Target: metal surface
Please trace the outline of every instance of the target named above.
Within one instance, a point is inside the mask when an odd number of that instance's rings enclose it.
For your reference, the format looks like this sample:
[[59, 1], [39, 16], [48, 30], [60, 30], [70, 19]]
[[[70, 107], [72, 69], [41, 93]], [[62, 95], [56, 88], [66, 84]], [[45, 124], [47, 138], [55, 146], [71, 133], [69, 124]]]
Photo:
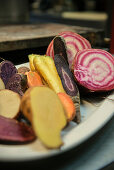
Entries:
[[92, 45], [93, 46], [102, 44], [104, 34], [102, 30], [101, 30], [90, 28], [75, 26], [71, 26], [60, 24], [44, 23], [46, 24], [41, 23], [43, 24], [38, 24], [20, 25], [13, 25], [1, 26], [0, 29], [0, 52], [16, 50], [23, 49], [31, 48], [35, 48], [40, 47], [47, 46], [54, 36], [63, 31], [73, 31], [82, 35], [89, 40]]

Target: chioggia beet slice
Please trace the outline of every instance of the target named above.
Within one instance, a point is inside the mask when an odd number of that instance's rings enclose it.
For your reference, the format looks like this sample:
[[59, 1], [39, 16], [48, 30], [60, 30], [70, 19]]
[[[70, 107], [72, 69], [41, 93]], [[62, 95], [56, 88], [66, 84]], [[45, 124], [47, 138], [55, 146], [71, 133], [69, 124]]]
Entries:
[[26, 124], [22, 122], [18, 122], [17, 120], [3, 117], [4, 116], [0, 116], [0, 141], [15, 142], [27, 142], [31, 141], [35, 139], [35, 136], [33, 131], [31, 127]]
[[0, 65], [0, 76], [3, 81], [5, 85], [5, 87], [7, 83], [10, 78], [16, 73], [17, 73], [17, 70], [14, 64], [11, 62], [7, 60], [5, 60], [1, 62]]
[[114, 89], [114, 58], [111, 54], [106, 51], [99, 49], [85, 49], [87, 50], [80, 51], [75, 58], [74, 63], [74, 75], [79, 84], [87, 89], [88, 89], [91, 91], [108, 91]]
[[[91, 47], [91, 46], [88, 40], [76, 33], [69, 31], [65, 31], [58, 34], [63, 37], [65, 41], [67, 50], [67, 53], [68, 61], [70, 69], [71, 69], [74, 58], [76, 54], [80, 51], [84, 49], [90, 49]], [[46, 52], [46, 55], [51, 57], [54, 58], [53, 44], [53, 40], [52, 40], [49, 45]]]
[[80, 121], [81, 116], [80, 115], [80, 100], [78, 88], [76, 82], [72, 73], [70, 70], [68, 65], [64, 57], [58, 54], [56, 56], [55, 54], [54, 60], [57, 71], [62, 82], [63, 87], [66, 92], [69, 96], [71, 96], [72, 99], [76, 107], [76, 119], [75, 119], [78, 124]]

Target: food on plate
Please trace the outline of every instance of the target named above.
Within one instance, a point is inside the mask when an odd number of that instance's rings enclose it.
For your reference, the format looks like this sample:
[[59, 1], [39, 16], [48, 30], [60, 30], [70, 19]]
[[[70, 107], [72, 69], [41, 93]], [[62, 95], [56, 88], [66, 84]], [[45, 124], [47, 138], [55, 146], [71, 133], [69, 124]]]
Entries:
[[55, 59], [55, 55], [59, 55], [63, 56], [67, 63], [68, 65], [67, 51], [66, 44], [64, 38], [61, 36], [56, 36], [53, 40], [53, 47], [54, 53], [54, 57]]
[[0, 77], [0, 90], [5, 89], [5, 85], [2, 79]]
[[27, 76], [23, 74], [15, 73], [17, 74], [15, 74], [11, 77], [6, 85], [6, 89], [13, 90], [11, 91], [17, 92], [21, 97], [23, 95], [27, 87]]
[[[81, 123], [80, 104], [80, 97], [78, 87], [84, 87], [88, 92], [111, 91], [114, 87], [114, 59], [112, 55], [107, 52], [103, 50], [97, 49], [92, 49], [90, 43], [86, 39], [79, 35], [70, 31], [66, 31], [61, 33], [52, 40], [47, 49], [46, 55], [31, 54], [28, 56], [29, 60], [30, 70], [26, 67], [21, 67], [17, 70], [15, 66], [9, 61], [3, 61], [0, 65], [0, 140], [9, 141], [15, 141], [22, 142], [31, 141], [35, 139], [35, 135], [47, 148], [60, 148], [63, 144], [61, 136], [61, 132], [71, 120], [77, 123]], [[13, 119], [18, 117], [19, 113], [23, 114], [23, 117], [29, 120], [22, 123]], [[32, 127], [28, 126], [28, 122]]]
[[32, 119], [32, 114], [29, 113], [33, 113], [31, 111], [30, 102], [29, 97], [30, 99], [30, 91], [33, 90], [31, 89], [35, 87], [31, 87], [27, 89], [23, 96], [21, 100], [21, 104], [20, 109], [23, 114], [29, 121], [30, 123]]
[[65, 92], [61, 81], [55, 66], [54, 62], [52, 58], [48, 56], [44, 56], [41, 55], [37, 56], [36, 56], [33, 61], [35, 69], [43, 78], [50, 88], [54, 90], [57, 93], [61, 92]]
[[11, 62], [7, 60], [5, 60], [1, 62], [0, 65], [0, 76], [3, 81], [5, 85], [5, 87], [7, 83], [12, 76], [16, 73], [17, 73], [17, 70], [14, 64]]
[[54, 61], [57, 71], [62, 82], [63, 87], [66, 93], [70, 96], [71, 96], [72, 99], [77, 109], [76, 110], [76, 116], [74, 120], [78, 123], [80, 123], [81, 119], [80, 110], [80, 97], [78, 88], [76, 82], [72, 73], [69, 68], [68, 64], [63, 56], [59, 55], [56, 54], [54, 58]]
[[1, 115], [8, 118], [16, 118], [18, 115], [20, 110], [20, 106], [21, 100], [19, 94], [16, 93], [10, 90], [4, 89], [2, 90], [0, 90], [0, 115]]
[[40, 86], [44, 84], [43, 83], [42, 80], [40, 76], [37, 72], [33, 71], [30, 71], [25, 73], [27, 76], [27, 81], [28, 87]]
[[[78, 88], [73, 74], [69, 68], [69, 66], [67, 60], [67, 53], [64, 41], [62, 37], [60, 36], [56, 36], [53, 41], [54, 58], [54, 62], [58, 73], [62, 82], [63, 87], [67, 94], [71, 96], [76, 108], [77, 108], [76, 111], [76, 115], [74, 120], [78, 123], [80, 123], [81, 119], [80, 110], [80, 97]], [[60, 45], [60, 49], [59, 47]]]
[[[65, 41], [66, 44], [67, 56], [70, 69], [72, 68], [72, 64], [75, 56], [76, 56], [77, 52], [78, 52], [84, 49], [90, 49], [91, 47], [91, 45], [88, 40], [87, 40], [83, 37], [76, 33], [69, 31], [65, 31], [58, 34], [63, 37]], [[49, 45], [46, 52], [46, 55], [52, 57], [54, 59], [53, 43], [53, 40], [52, 40]]]
[[67, 119], [64, 111], [63, 106], [57, 94], [51, 89], [47, 87], [41, 86], [36, 86], [38, 87], [33, 87], [27, 90], [23, 97], [22, 98], [21, 105], [21, 109], [24, 114], [30, 121], [31, 122], [36, 135], [42, 142], [43, 144], [49, 148], [57, 148], [61, 146], [63, 144], [60, 133], [61, 133], [61, 130], [65, 127], [67, 123]]
[[111, 54], [106, 51], [99, 49], [86, 49], [84, 50], [79, 52], [76, 56], [74, 60], [74, 75], [76, 79], [77, 82], [83, 87], [91, 91], [97, 92], [100, 91], [108, 91], [114, 89], [114, 58]]
[[59, 98], [60, 99], [65, 111], [67, 119], [68, 122], [72, 121], [76, 115], [76, 109], [74, 104], [72, 100], [69, 95], [68, 95], [65, 93], [59, 92], [61, 93], [57, 93], [57, 94]]
[[78, 92], [78, 88], [76, 82], [72, 73], [70, 70], [68, 65], [66, 61], [63, 56], [57, 54], [56, 56], [55, 54], [54, 61], [55, 65], [60, 78], [62, 82], [63, 87], [66, 93], [71, 96], [76, 96]]
[[30, 69], [29, 68], [25, 66], [22, 66], [18, 68], [18, 73], [22, 74], [26, 74], [25, 73], [30, 71]]
[[35, 69], [33, 61], [35, 57], [35, 54], [31, 54], [28, 56], [29, 60], [30, 70], [33, 71], [35, 71]]
[[18, 121], [14, 119], [6, 118], [0, 115], [0, 139], [1, 141], [10, 142], [18, 142], [20, 143], [25, 142], [29, 142], [34, 140], [35, 139], [35, 135], [31, 127], [24, 123], [20, 122], [18, 122]]

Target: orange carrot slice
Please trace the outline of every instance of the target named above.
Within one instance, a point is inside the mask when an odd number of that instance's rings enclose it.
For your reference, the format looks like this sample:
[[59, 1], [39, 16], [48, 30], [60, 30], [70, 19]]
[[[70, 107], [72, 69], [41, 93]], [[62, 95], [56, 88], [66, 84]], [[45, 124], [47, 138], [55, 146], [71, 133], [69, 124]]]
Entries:
[[70, 96], [65, 93], [59, 92], [61, 93], [57, 93], [58, 96], [61, 101], [61, 102], [63, 105], [64, 109], [66, 113], [67, 119], [68, 122], [72, 120], [73, 120], [76, 115], [76, 109], [74, 104]]
[[43, 85], [42, 80], [40, 76], [37, 72], [30, 71], [25, 73], [27, 76], [28, 87], [40, 86]]

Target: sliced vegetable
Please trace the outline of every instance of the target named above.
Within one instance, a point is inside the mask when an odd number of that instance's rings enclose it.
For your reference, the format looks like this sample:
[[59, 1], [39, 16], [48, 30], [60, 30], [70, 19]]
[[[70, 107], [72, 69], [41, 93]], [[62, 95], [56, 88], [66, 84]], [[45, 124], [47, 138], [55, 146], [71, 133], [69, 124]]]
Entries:
[[[88, 40], [87, 40], [83, 37], [76, 33], [69, 31], [65, 31], [58, 34], [63, 37], [65, 41], [66, 45], [67, 53], [68, 61], [70, 69], [72, 68], [73, 61], [75, 56], [77, 53], [78, 52], [81, 50], [86, 49], [90, 49], [91, 47], [91, 46]], [[53, 40], [52, 40], [47, 49], [46, 54], [48, 56], [52, 57], [54, 59], [53, 43]]]
[[0, 64], [0, 76], [3, 81], [5, 85], [5, 87], [7, 83], [12, 76], [16, 73], [17, 73], [17, 70], [13, 63], [9, 61], [5, 60], [6, 61], [2, 61]]
[[63, 106], [66, 114], [67, 120], [68, 122], [72, 120], [73, 120], [76, 115], [76, 109], [74, 104], [72, 100], [69, 95], [68, 95], [65, 93], [59, 93], [57, 94], [62, 103]]
[[35, 71], [35, 68], [33, 63], [34, 57], [35, 59], [35, 54], [31, 54], [28, 56], [29, 60], [30, 70], [33, 71]]
[[60, 78], [62, 82], [63, 87], [68, 95], [72, 96], [76, 96], [78, 92], [78, 88], [75, 80], [73, 74], [72, 74], [66, 61], [63, 56], [59, 55], [55, 55], [54, 60], [55, 65]]
[[37, 58], [37, 55], [34, 59], [34, 63], [35, 69], [41, 76], [42, 77], [43, 77], [45, 81], [51, 89], [52, 89], [57, 93], [61, 92], [65, 92], [62, 85], [61, 81], [56, 69], [54, 62], [52, 58], [48, 56], [38, 56]]
[[65, 58], [66, 62], [68, 62], [67, 59], [67, 50], [65, 41], [63, 37], [61, 36], [56, 36], [53, 40], [53, 45], [54, 55], [54, 59], [56, 54], [59, 55], [63, 56]]
[[6, 86], [6, 89], [8, 89], [18, 93], [18, 94], [22, 96], [25, 91], [27, 87], [27, 76], [23, 74], [17, 74], [19, 73], [15, 74], [9, 79], [9, 80]]
[[80, 51], [75, 58], [74, 63], [74, 75], [79, 84], [87, 89], [91, 91], [106, 91], [114, 89], [114, 59], [112, 55], [106, 51], [99, 49], [85, 49], [87, 50]]
[[37, 72], [30, 71], [25, 73], [27, 75], [27, 79], [28, 87], [31, 87], [43, 85], [42, 80], [40, 76]]
[[36, 86], [38, 87], [33, 87], [26, 91], [26, 92], [22, 98], [21, 109], [24, 114], [29, 120], [31, 122], [36, 135], [41, 140], [44, 145], [50, 148], [56, 148], [60, 147], [63, 143], [60, 135], [61, 131], [65, 126], [67, 122], [66, 120], [66, 116], [61, 102], [60, 102], [59, 98], [55, 92], [49, 88], [48, 87], [44, 87]]
[[5, 86], [3, 81], [0, 77], [0, 90], [5, 89]]
[[21, 74], [25, 74], [25, 73], [30, 71], [31, 70], [27, 67], [25, 66], [20, 67], [18, 69], [18, 73]]
[[76, 114], [73, 114], [77, 117], [75, 117], [75, 121], [78, 123], [80, 123], [81, 119], [80, 108], [80, 96], [78, 88], [76, 82], [72, 73], [70, 70], [68, 65], [64, 57], [60, 55], [55, 55], [54, 60], [56, 68], [58, 72], [60, 78], [62, 82], [63, 87], [67, 94], [70, 95], [75, 105], [76, 109]]
[[0, 90], [0, 115], [1, 115], [8, 118], [16, 118], [18, 116], [20, 109], [20, 105], [21, 101], [20, 96], [16, 93], [10, 90], [4, 89], [5, 90]]
[[16, 121], [18, 120], [2, 117], [4, 116], [0, 116], [0, 141], [17, 142], [29, 142], [35, 139], [35, 135], [31, 127], [30, 128], [27, 124], [20, 122]]

